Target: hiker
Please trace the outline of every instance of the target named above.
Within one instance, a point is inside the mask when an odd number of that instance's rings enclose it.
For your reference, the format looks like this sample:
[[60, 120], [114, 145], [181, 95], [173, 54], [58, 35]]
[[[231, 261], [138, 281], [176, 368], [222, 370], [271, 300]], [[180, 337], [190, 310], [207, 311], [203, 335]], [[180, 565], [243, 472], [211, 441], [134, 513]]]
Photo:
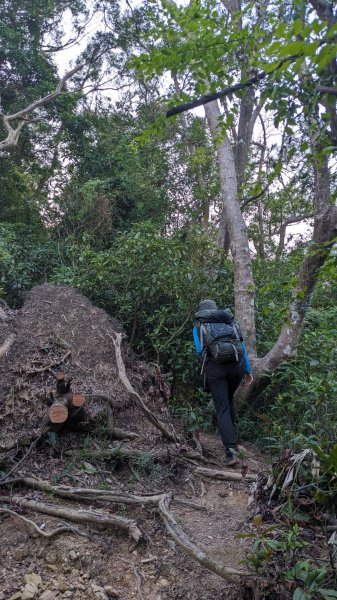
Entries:
[[198, 311], [195, 316], [197, 321], [193, 329], [193, 336], [196, 349], [202, 363], [201, 372], [204, 376], [204, 388], [210, 390], [216, 410], [218, 426], [225, 450], [224, 465], [229, 466], [237, 465], [237, 436], [235, 424], [235, 415], [233, 401], [234, 394], [240, 383], [250, 384], [254, 381], [246, 350], [243, 342], [239, 324], [234, 318], [229, 309], [219, 310], [214, 300], [202, 300], [199, 305]]

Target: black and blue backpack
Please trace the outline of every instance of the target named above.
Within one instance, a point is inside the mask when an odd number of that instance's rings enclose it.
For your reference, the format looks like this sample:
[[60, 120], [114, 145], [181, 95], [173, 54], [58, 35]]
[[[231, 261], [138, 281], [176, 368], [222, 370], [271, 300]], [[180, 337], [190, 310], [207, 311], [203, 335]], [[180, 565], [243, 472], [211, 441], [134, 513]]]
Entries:
[[204, 358], [209, 357], [215, 362], [220, 364], [230, 362], [241, 362], [243, 358], [244, 354], [242, 343], [243, 340], [239, 323], [235, 319], [230, 309], [210, 309], [198, 311], [195, 316], [197, 320], [197, 325], [199, 329], [199, 336], [200, 342], [203, 352]]

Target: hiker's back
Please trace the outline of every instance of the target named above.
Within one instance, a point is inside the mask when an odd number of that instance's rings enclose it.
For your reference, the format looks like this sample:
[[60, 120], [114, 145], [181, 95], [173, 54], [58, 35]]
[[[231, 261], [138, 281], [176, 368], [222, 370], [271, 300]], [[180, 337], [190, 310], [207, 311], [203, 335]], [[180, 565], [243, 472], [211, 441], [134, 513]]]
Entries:
[[203, 352], [215, 362], [220, 364], [231, 362], [241, 362], [243, 358], [242, 336], [239, 324], [234, 318], [229, 309], [208, 309], [204, 310], [199, 310], [196, 314], [197, 324], [200, 334], [200, 341]]

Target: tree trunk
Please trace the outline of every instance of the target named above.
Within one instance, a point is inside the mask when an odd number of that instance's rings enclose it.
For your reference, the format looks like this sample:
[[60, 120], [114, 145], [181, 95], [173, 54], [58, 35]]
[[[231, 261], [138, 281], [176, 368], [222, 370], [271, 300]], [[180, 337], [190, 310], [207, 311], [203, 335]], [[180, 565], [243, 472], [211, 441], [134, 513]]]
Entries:
[[[249, 353], [254, 357], [256, 353], [256, 339], [254, 305], [254, 285], [251, 260], [245, 223], [242, 215], [237, 197], [237, 181], [233, 149], [227, 136], [223, 136], [217, 147], [217, 158], [219, 167], [220, 185], [223, 202], [224, 215], [230, 240], [230, 245], [234, 266], [234, 279], [235, 313], [240, 322]], [[219, 120], [221, 116], [217, 101], [204, 106], [209, 127], [213, 136], [219, 136]]]
[[[282, 361], [290, 359], [296, 355], [296, 349], [301, 333], [306, 312], [310, 303], [319, 270], [324, 263], [337, 233], [337, 207], [330, 204], [330, 184], [327, 158], [320, 156], [314, 160], [315, 178], [315, 207], [314, 228], [312, 242], [304, 259], [298, 277], [298, 282], [293, 292], [287, 319], [274, 346], [268, 354], [262, 358], [256, 357], [256, 343], [254, 305], [254, 285], [251, 261], [246, 228], [237, 198], [237, 179], [233, 149], [227, 136], [223, 136], [217, 147], [221, 192], [223, 200], [224, 217], [230, 240], [230, 247], [233, 259], [234, 277], [235, 313], [240, 322], [257, 381], [254, 388], [241, 388], [237, 396], [248, 396], [255, 393], [260, 386], [265, 386], [267, 381], [266, 376], [275, 370]], [[206, 117], [213, 136], [219, 135], [219, 122], [221, 115], [217, 102], [212, 102], [205, 106]], [[319, 150], [316, 147], [316, 157]]]
[[259, 394], [269, 384], [269, 375], [278, 367], [280, 363], [295, 357], [306, 314], [309, 307], [319, 271], [323, 265], [337, 236], [337, 207], [330, 204], [330, 177], [327, 156], [314, 159], [315, 179], [315, 209], [313, 238], [303, 261], [298, 275], [297, 284], [293, 291], [287, 319], [274, 346], [266, 356], [253, 360], [254, 374], [256, 380], [254, 386], [250, 388], [240, 386], [236, 395], [236, 402], [240, 403]]

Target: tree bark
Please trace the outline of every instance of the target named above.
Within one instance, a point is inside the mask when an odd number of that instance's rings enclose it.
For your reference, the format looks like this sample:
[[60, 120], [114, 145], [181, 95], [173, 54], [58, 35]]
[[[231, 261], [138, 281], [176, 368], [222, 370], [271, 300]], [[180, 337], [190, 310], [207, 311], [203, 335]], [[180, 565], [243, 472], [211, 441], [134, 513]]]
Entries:
[[311, 243], [301, 265], [297, 280], [297, 284], [293, 291], [287, 318], [278, 338], [272, 349], [264, 357], [253, 360], [255, 383], [251, 388], [240, 386], [236, 394], [236, 402], [240, 404], [250, 398], [256, 397], [269, 384], [269, 375], [283, 362], [295, 357], [306, 314], [309, 307], [319, 271], [323, 265], [337, 236], [337, 207], [330, 203], [330, 176], [327, 156], [319, 156], [312, 161], [315, 172], [315, 195], [314, 202], [315, 208], [313, 236]]
[[241, 325], [248, 351], [252, 356], [256, 356], [256, 341], [254, 299], [254, 286], [251, 259], [245, 223], [240, 208], [237, 196], [237, 179], [233, 149], [227, 135], [223, 136], [219, 130], [219, 122], [221, 115], [217, 101], [204, 106], [208, 124], [213, 137], [221, 135], [221, 140], [217, 146], [217, 157], [219, 168], [220, 183], [224, 215], [230, 240], [230, 248], [234, 265], [234, 279], [235, 313]]

